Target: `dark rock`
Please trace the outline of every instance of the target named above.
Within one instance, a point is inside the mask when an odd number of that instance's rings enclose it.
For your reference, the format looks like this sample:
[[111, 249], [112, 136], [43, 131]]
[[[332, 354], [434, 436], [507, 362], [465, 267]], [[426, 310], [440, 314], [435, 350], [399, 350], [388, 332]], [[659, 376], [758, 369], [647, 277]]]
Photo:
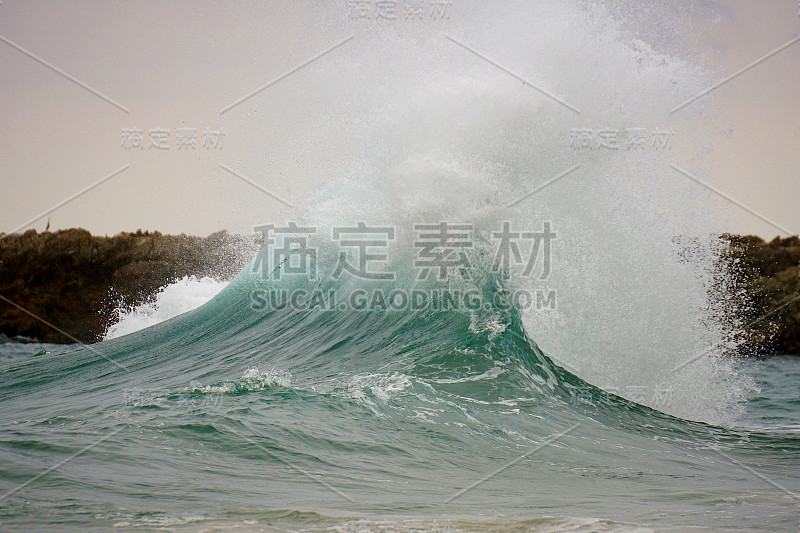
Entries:
[[19, 336], [38, 339], [50, 343], [95, 342], [101, 336], [119, 305], [129, 308], [151, 300], [159, 289], [185, 276], [208, 276], [217, 279], [230, 279], [241, 270], [258, 248], [252, 238], [218, 232], [206, 238], [164, 235], [157, 232], [122, 233], [112, 237], [96, 237], [81, 228], [53, 232], [38, 233], [32, 229], [22, 234], [0, 235], [0, 332], [10, 337]]
[[768, 243], [756, 236], [722, 235], [729, 244], [725, 255], [728, 260], [729, 272], [744, 301], [741, 319], [745, 326], [741, 347], [741, 351], [747, 354], [762, 353], [773, 351], [790, 354], [800, 354], [800, 240], [796, 235], [783, 239], [777, 237]]

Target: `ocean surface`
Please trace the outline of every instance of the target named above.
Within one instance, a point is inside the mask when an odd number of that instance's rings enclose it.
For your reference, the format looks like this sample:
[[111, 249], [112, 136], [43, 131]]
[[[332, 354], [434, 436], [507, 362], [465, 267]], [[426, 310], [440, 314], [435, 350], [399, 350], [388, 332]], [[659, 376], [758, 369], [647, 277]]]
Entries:
[[744, 362], [756, 385], [736, 419], [725, 427], [678, 418], [607, 393], [557, 365], [541, 351], [514, 309], [484, 308], [472, 316], [460, 310], [384, 311], [254, 310], [249, 294], [258, 279], [247, 271], [203, 306], [156, 325], [88, 347], [8, 344], [0, 346], [3, 373], [0, 377], [0, 528], [4, 531], [80, 530], [85, 531], [671, 531], [700, 530], [797, 531], [800, 500], [800, 358], [785, 356]]

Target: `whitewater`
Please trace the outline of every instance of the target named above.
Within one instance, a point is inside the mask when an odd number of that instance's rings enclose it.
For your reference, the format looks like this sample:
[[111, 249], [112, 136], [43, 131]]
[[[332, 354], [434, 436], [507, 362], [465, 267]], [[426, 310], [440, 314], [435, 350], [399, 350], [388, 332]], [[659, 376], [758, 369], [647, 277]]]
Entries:
[[[338, 140], [301, 153], [305, 170], [325, 183], [286, 220], [265, 220], [271, 196], [231, 208], [252, 224], [312, 229], [301, 241], [265, 240], [265, 247], [234, 280], [185, 278], [165, 288], [143, 306], [121, 311], [101, 342], [88, 346], [0, 347], [5, 370], [0, 376], [0, 527], [4, 530], [169, 531], [769, 531], [798, 529], [800, 422], [796, 398], [785, 392], [800, 374], [790, 361], [759, 368], [734, 356], [741, 306], [730, 288], [718, 238], [726, 223], [713, 201], [677, 175], [671, 164], [710, 165], [707, 131], [715, 125], [713, 96], [672, 115], [669, 110], [709, 87], [720, 73], [638, 37], [634, 22], [599, 2], [533, 2], [496, 10], [486, 4], [463, 6], [470, 16], [451, 27], [370, 25], [319, 70], [309, 67], [305, 84], [322, 87], [302, 119], [310, 137]], [[471, 238], [458, 265], [442, 277], [418, 269], [421, 233], [440, 224], [462, 225]], [[342, 272], [337, 229], [366, 227], [383, 230], [381, 267], [367, 279]], [[496, 269], [496, 236], [506, 225], [544, 241], [532, 274], [524, 259]], [[644, 149], [581, 149], [580, 132], [648, 130]], [[459, 305], [393, 305], [373, 295], [455, 294]], [[266, 120], [238, 109], [231, 120]], [[285, 258], [273, 254], [277, 246], [294, 242]], [[268, 150], [252, 138], [254, 158]], [[325, 305], [305, 305], [317, 293]], [[343, 258], [359, 263], [352, 246]], [[330, 23], [347, 31], [350, 20]]]

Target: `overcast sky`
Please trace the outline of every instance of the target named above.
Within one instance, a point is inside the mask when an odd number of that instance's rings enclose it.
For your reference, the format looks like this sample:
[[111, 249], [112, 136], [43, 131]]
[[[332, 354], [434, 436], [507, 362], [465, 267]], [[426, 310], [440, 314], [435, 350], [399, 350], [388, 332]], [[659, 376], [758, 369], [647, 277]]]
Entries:
[[[513, 48], [482, 40], [475, 31], [487, 11], [476, 2], [425, 2], [424, 17], [408, 20], [405, 0], [399, 0], [394, 17], [378, 18], [376, 0], [367, 0], [362, 14], [355, 2], [121, 2], [1, 0], [0, 15], [0, 233], [13, 231], [100, 181], [109, 179], [22, 228], [51, 229], [84, 227], [99, 235], [144, 229], [205, 235], [222, 228], [246, 233], [254, 223], [284, 219], [347, 163], [348, 152], [358, 149], [335, 133], [345, 131], [342, 106], [351, 106], [354, 117], [361, 116], [354, 81], [363, 70], [397, 76], [390, 53], [397, 53], [397, 63], [410, 64], [405, 50], [383, 50], [372, 64], [364, 50], [379, 48], [385, 31], [411, 33], [422, 48], [450, 46], [464, 64], [477, 61], [442, 36], [459, 35], [502, 64], [521, 65]], [[767, 236], [800, 232], [800, 41], [798, 0], [666, 1], [615, 3], [622, 39], [639, 38], [658, 51], [696, 62], [725, 83], [712, 91], [714, 117], [698, 128], [708, 132], [709, 160], [701, 174], [710, 186], [729, 197], [729, 231]], [[492, 3], [500, 21], [520, 6]], [[519, 26], [493, 29], [513, 42]], [[737, 72], [783, 46], [787, 46], [744, 72]], [[168, 133], [162, 149], [154, 148], [161, 131]], [[194, 138], [195, 147], [181, 148], [180, 141]], [[587, 127], [600, 127], [585, 114]], [[502, 81], [505, 72], [488, 73]], [[592, 104], [583, 100], [578, 106], [585, 110]], [[716, 194], [698, 186], [698, 194]], [[700, 171], [688, 161], [680, 165]], [[136, 146], [139, 129], [143, 148]], [[534, 79], [536, 72], [521, 72]]]

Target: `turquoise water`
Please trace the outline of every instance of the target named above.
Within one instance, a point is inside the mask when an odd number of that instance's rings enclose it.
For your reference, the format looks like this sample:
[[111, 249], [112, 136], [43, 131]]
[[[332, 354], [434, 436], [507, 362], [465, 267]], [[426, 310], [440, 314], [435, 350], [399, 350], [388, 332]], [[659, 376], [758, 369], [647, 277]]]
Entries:
[[[252, 280], [244, 274], [203, 307], [154, 327], [89, 347], [37, 345], [0, 347], [4, 371], [0, 379], [0, 456], [0, 527], [5, 531], [48, 530], [127, 530], [350, 531], [618, 531], [640, 527], [671, 531], [693, 526], [715, 530], [798, 530], [800, 451], [800, 359], [784, 357], [746, 363], [761, 390], [751, 397], [739, 422], [725, 428], [679, 419], [604, 392], [554, 364], [538, 347], [513, 310], [484, 309], [478, 315], [455, 311], [392, 312], [259, 310], [251, 309]], [[493, 327], [480, 326], [488, 317]]]

